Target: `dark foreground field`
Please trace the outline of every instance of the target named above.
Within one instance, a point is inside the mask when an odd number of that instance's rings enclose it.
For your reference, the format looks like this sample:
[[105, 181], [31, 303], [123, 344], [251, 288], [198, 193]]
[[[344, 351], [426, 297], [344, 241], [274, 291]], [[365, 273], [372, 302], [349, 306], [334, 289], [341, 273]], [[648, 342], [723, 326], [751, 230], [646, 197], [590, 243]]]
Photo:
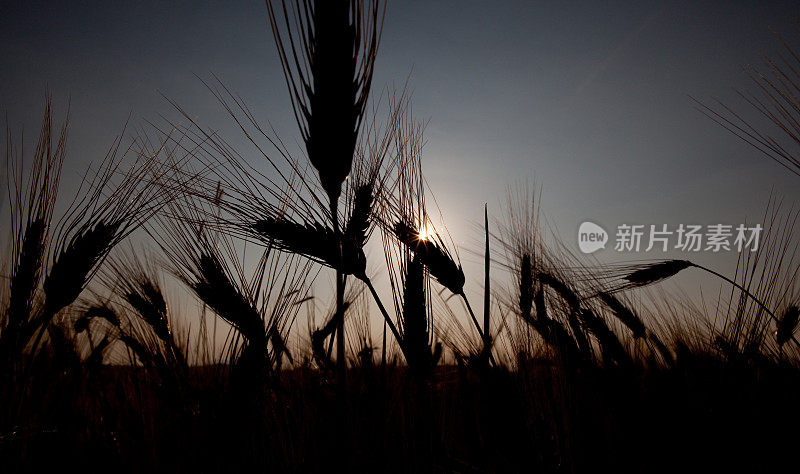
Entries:
[[518, 372], [495, 370], [482, 374], [465, 367], [440, 367], [429, 383], [419, 384], [400, 368], [373, 367], [350, 370], [345, 391], [314, 369], [295, 369], [261, 385], [223, 377], [218, 368], [193, 369], [181, 387], [145, 371], [104, 367], [91, 374], [76, 367], [50, 367], [65, 372], [42, 387], [35, 383], [24, 403], [22, 423], [3, 435], [0, 445], [3, 472], [44, 472], [67, 469], [77, 472], [323, 472], [678, 472], [776, 472], [794, 466], [800, 418], [796, 405], [800, 376], [795, 368], [773, 364], [732, 366], [713, 357], [686, 353], [668, 370], [586, 368], [569, 370], [533, 360], [522, 363]]

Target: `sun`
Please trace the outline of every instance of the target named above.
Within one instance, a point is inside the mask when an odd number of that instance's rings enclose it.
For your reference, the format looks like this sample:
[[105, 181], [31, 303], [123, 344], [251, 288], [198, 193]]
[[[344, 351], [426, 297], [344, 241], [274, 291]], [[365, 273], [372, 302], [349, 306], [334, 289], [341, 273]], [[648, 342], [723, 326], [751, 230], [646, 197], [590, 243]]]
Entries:
[[418, 239], [421, 240], [426, 241], [430, 241], [432, 238], [434, 234], [431, 230], [429, 230], [427, 226], [422, 226], [419, 231], [418, 234]]

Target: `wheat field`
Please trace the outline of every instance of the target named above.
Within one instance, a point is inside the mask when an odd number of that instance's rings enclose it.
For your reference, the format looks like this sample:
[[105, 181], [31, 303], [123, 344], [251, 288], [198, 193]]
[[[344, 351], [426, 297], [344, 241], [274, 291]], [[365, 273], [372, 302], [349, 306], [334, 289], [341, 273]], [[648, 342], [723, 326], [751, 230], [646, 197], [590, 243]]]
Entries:
[[[387, 9], [383, 1], [267, 1], [266, 15], [301, 139], [296, 153], [218, 78], [204, 84], [256, 157], [246, 155], [188, 108], [170, 101], [180, 118], [126, 129], [85, 173], [74, 198], [59, 187], [68, 156], [69, 113], [60, 114], [48, 95], [33, 150], [7, 128], [4, 156], [8, 171], [8, 223], [0, 292], [0, 466], [2, 472], [399, 472], [777, 472], [794, 467], [800, 388], [797, 210], [776, 196], [763, 214], [764, 239], [756, 252], [741, 254], [734, 275], [688, 259], [664, 259], [605, 265], [576, 256], [547, 233], [540, 220], [540, 188], [534, 183], [510, 186], [504, 209], [481, 209], [482, 245], [468, 251], [480, 259], [484, 274], [468, 275], [422, 167], [425, 122], [414, 115], [409, 87], [378, 90], [372, 84]], [[746, 121], [735, 107], [696, 101], [703, 113], [797, 175], [800, 113], [797, 51], [786, 44], [786, 56], [752, 78], [756, 87], [745, 103], [768, 119], [767, 128]], [[722, 288], [713, 308], [658, 289], [676, 276], [693, 272], [713, 279]], [[465, 289], [471, 279], [482, 283], [479, 295]]]

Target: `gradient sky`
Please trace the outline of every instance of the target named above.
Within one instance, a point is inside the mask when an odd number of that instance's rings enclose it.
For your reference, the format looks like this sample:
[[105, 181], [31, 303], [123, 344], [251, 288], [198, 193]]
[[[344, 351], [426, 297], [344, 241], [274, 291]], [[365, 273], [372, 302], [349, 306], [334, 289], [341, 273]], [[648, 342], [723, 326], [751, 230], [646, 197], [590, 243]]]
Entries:
[[[747, 112], [733, 88], [754, 89], [741, 67], [761, 64], [760, 54], [777, 54], [781, 47], [769, 27], [797, 43], [791, 24], [800, 14], [797, 2], [608, 2], [394, 1], [389, 4], [373, 87], [401, 86], [410, 74], [415, 116], [429, 120], [424, 158], [425, 174], [446, 216], [448, 228], [460, 246], [479, 250], [483, 202], [488, 202], [490, 212], [500, 214], [507, 186], [532, 179], [542, 187], [542, 208], [548, 220], [574, 250], [579, 222], [590, 219], [612, 231], [620, 223], [662, 224], [759, 221], [771, 192], [794, 203], [800, 195], [797, 178], [763, 157], [696, 110], [689, 95], [710, 103], [713, 97]], [[77, 2], [4, 2], [0, 8], [0, 104], [13, 131], [25, 124], [28, 138], [36, 132], [46, 90], [52, 91], [59, 112], [71, 101], [71, 127], [65, 185], [73, 184], [91, 159], [100, 159], [129, 115], [136, 127], [161, 115], [176, 116], [161, 94], [175, 100], [206, 124], [232, 131], [231, 123], [197, 76], [208, 79], [213, 72], [244, 98], [259, 119], [270, 120], [287, 142], [298, 138], [262, 2], [187, 1]], [[479, 258], [461, 250], [470, 283], [475, 288], [482, 276]], [[727, 271], [734, 267], [736, 254], [690, 256]], [[620, 258], [612, 250], [596, 254], [602, 262]], [[634, 258], [663, 258], [665, 254], [641, 254]]]

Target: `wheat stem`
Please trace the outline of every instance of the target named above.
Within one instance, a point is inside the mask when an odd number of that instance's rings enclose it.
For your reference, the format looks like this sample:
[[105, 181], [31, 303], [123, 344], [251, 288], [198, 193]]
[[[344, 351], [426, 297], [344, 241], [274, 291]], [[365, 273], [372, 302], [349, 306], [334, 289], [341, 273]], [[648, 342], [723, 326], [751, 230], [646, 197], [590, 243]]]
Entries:
[[[781, 322], [770, 309], [761, 301], [741, 285], [737, 283], [733, 280], [713, 270], [698, 264], [692, 263], [694, 267], [705, 271], [726, 281], [741, 291], [750, 298], [764, 310], [773, 320], [777, 325]], [[793, 334], [790, 339], [800, 348], [800, 343]]]
[[480, 326], [476, 317], [474, 313], [464, 292], [463, 291], [458, 295], [461, 296], [468, 310], [468, 312], [471, 318], [473, 323], [482, 340], [484, 337], [484, 333]]
[[396, 340], [400, 343], [401, 349], [405, 353], [400, 335], [396, 327], [389, 316], [387, 311], [381, 301], [379, 296], [376, 291], [369, 278], [362, 279], [367, 286], [370, 291], [384, 318], [386, 324], [389, 328]]
[[484, 332], [483, 336], [484, 350], [484, 363], [488, 366], [488, 360], [491, 355], [491, 347], [492, 343], [491, 339], [490, 322], [490, 245], [489, 238], [488, 215], [488, 205], [485, 204], [484, 214], [485, 220], [485, 259], [484, 264], [485, 268], [484, 291]]
[[[475, 315], [463, 290], [459, 295], [464, 301], [474, 325], [479, 334], [479, 337], [483, 340], [485, 336], [484, 332], [481, 328]], [[489, 359], [491, 363], [496, 365], [496, 361], [490, 351], [489, 355]]]

